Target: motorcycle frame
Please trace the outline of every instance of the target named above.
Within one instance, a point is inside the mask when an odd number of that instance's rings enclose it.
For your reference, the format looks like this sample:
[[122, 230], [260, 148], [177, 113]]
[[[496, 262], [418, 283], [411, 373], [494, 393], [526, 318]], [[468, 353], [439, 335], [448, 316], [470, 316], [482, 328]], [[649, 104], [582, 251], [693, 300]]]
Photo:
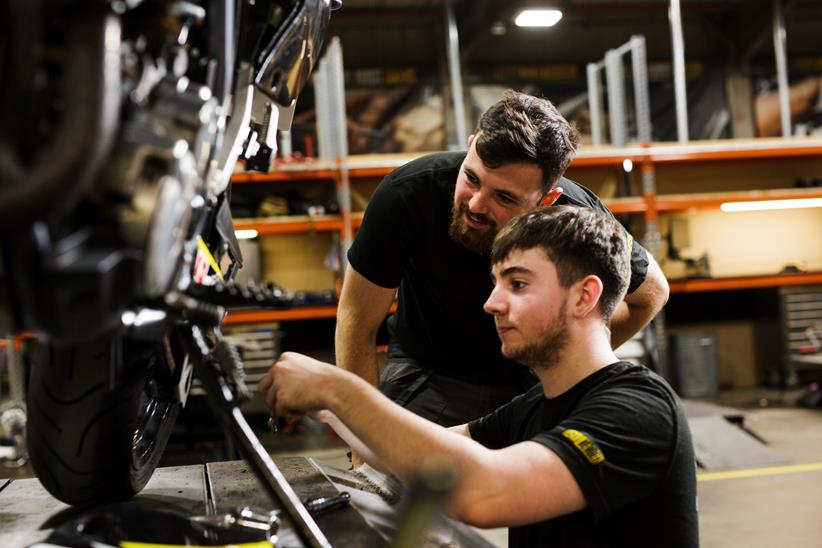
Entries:
[[[49, 306], [59, 297], [57, 286], [44, 283], [44, 277], [61, 275], [59, 270], [48, 271], [47, 259], [54, 255], [48, 227], [43, 221], [65, 212], [90, 192], [120, 129], [117, 117], [120, 108], [119, 69], [112, 69], [111, 58], [117, 51], [107, 40], [113, 31], [120, 35], [120, 22], [104, 0], [90, 7], [70, 0], [59, 4], [62, 9], [86, 9], [87, 23], [74, 30], [71, 46], [80, 50], [90, 45], [91, 58], [83, 57], [69, 65], [64, 80], [88, 82], [87, 86], [66, 86], [69, 103], [80, 105], [58, 126], [54, 148], [57, 161], [36, 164], [28, 175], [4, 187], [0, 195], [0, 229], [5, 239], [4, 259], [11, 277], [18, 281], [23, 295], [14, 297], [18, 324], [59, 332], [63, 324], [48, 324]], [[310, 73], [319, 51], [312, 49], [307, 60], [294, 52], [300, 41], [296, 28], [307, 25], [307, 18], [323, 13], [325, 20], [311, 28], [310, 45], [319, 47], [326, 26], [330, 0], [303, 0], [255, 60], [237, 51], [235, 38], [242, 13], [236, 0], [207, 0], [211, 15], [224, 23], [210, 27], [209, 44], [222, 69], [214, 74], [212, 85], [216, 96], [225, 104], [230, 93], [236, 94], [238, 90], [232, 83], [243, 62], [247, 68], [255, 67], [263, 77], [249, 83], [264, 99], [291, 113], [296, 96]], [[275, 504], [286, 513], [302, 543], [313, 548], [327, 548], [330, 544], [248, 424], [240, 409], [232, 388], [221, 371], [208, 340], [199, 326], [190, 323], [181, 339], [197, 374], [204, 386], [209, 403], [238, 444], [243, 455]], [[214, 227], [233, 258], [232, 272], [242, 261], [230, 217], [223, 214], [230, 188], [227, 183], [218, 193], [207, 192], [205, 205], [195, 211], [186, 245], [187, 253], [191, 252], [191, 242], [197, 237], [214, 238], [207, 227]], [[139, 276], [128, 275], [123, 278], [101, 280], [87, 277], [84, 270], [74, 279], [108, 288], [107, 297], [84, 311], [90, 316], [106, 317], [110, 322], [124, 306], [121, 295], [139, 284]], [[288, 62], [281, 72], [289, 74], [299, 62], [298, 82], [278, 81], [276, 75], [279, 61]], [[124, 255], [121, 270], [127, 272], [137, 259]], [[66, 204], [54, 211], [53, 195], [64, 195]], [[190, 272], [186, 272], [177, 289], [184, 291], [190, 286]], [[38, 294], [41, 287], [51, 287], [52, 293]], [[190, 258], [183, 268], [189, 271], [192, 264]], [[245, 115], [242, 122], [247, 125], [251, 120]]]

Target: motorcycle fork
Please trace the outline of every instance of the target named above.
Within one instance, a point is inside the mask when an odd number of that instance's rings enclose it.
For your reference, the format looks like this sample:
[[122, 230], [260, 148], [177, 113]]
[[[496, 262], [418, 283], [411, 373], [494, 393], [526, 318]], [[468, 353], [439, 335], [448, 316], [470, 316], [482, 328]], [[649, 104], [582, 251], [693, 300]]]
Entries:
[[272, 501], [282, 509], [289, 518], [301, 541], [309, 548], [331, 548], [329, 542], [261, 443], [244, 417], [232, 389], [224, 375], [212, 349], [206, 337], [199, 327], [191, 326], [191, 337], [185, 337], [187, 350], [195, 372], [204, 387], [210, 406], [239, 446], [241, 454], [250, 465], [252, 470], [267, 492]]

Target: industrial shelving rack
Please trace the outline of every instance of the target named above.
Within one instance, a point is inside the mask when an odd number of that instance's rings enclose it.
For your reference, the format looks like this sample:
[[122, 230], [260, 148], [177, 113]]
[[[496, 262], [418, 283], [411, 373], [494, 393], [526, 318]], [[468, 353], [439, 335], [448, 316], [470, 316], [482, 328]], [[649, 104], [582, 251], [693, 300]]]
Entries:
[[[643, 173], [655, 173], [658, 168], [668, 166], [702, 166], [721, 163], [773, 160], [819, 159], [822, 176], [822, 139], [814, 138], [768, 139], [691, 142], [686, 144], [658, 143], [620, 148], [608, 147], [592, 147], [581, 152], [569, 167], [567, 175], [574, 180], [577, 171], [588, 169], [622, 170], [624, 160], [630, 160]], [[650, 193], [602, 200], [614, 214], [641, 215], [646, 222], [655, 222], [661, 214], [700, 210], [718, 210], [721, 203], [733, 201], [783, 200], [801, 198], [822, 198], [822, 187], [806, 188], [778, 188], [775, 184], [773, 189], [664, 194]], [[236, 192], [242, 192], [244, 185], [273, 185], [284, 182], [325, 182], [336, 185], [344, 175], [352, 182], [364, 180], [377, 180], [420, 154], [351, 156], [342, 168], [338, 162], [323, 161], [284, 163], [268, 174], [236, 173], [233, 178]], [[355, 231], [362, 220], [362, 212], [348, 216], [349, 228], [343, 215], [329, 215], [316, 217], [294, 216], [259, 219], [236, 219], [236, 229], [256, 229], [262, 237], [318, 231]], [[672, 293], [716, 291], [822, 283], [822, 272], [691, 280], [670, 280]], [[272, 322], [336, 317], [334, 305], [283, 311], [245, 311], [228, 314], [227, 323]]]

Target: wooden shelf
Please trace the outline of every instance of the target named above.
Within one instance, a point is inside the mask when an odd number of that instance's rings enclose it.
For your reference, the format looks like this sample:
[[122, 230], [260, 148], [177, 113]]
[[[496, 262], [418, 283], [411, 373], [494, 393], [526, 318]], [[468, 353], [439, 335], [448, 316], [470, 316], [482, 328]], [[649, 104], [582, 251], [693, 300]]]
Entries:
[[327, 305], [329, 306], [303, 307], [284, 310], [252, 310], [234, 311], [229, 313], [223, 323], [229, 325], [260, 323], [268, 323], [284, 321], [306, 320], [317, 319], [327, 319], [336, 317], [336, 305]]
[[[264, 218], [241, 218], [235, 219], [235, 230], [256, 230], [259, 237], [286, 234], [296, 234], [316, 232], [343, 231], [343, 218], [337, 215], [311, 217], [307, 216], [288, 216]], [[646, 202], [641, 198], [621, 198], [605, 200], [605, 205], [615, 214], [642, 214], [646, 209]], [[363, 212], [352, 213], [352, 228], [356, 229], [361, 226], [363, 218]], [[819, 193], [822, 197], [822, 188]]]
[[[253, 218], [235, 219], [235, 230], [256, 230], [259, 236], [267, 236], [281, 234], [293, 234], [319, 232], [343, 231], [343, 218], [338, 215], [327, 215], [325, 216], [290, 216], [263, 218]], [[352, 218], [352, 228], [360, 227], [362, 220], [362, 213], [353, 213]]]
[[604, 199], [603, 202], [610, 211], [615, 214], [639, 214], [644, 213], [647, 209], [647, 203], [642, 197], [630, 197], [628, 198], [620, 198]]
[[779, 200], [795, 199], [822, 198], [822, 188], [801, 189], [787, 189], [756, 191], [680, 194], [656, 195], [655, 204], [658, 211], [663, 212], [669, 212], [684, 211], [692, 209], [718, 209], [725, 202], [752, 201]]
[[[747, 139], [708, 141], [694, 141], [687, 144], [667, 143], [656, 143], [619, 148], [607, 146], [583, 148], [569, 166], [571, 173], [575, 168], [598, 167], [619, 167], [625, 159], [631, 159], [636, 165], [647, 164], [663, 165], [668, 164], [811, 157], [822, 156], [822, 138], [775, 138], [771, 139]], [[266, 174], [237, 172], [232, 176], [232, 181], [239, 184], [276, 182], [300, 180], [335, 180], [342, 168], [348, 169], [349, 178], [381, 178], [400, 166], [426, 153], [420, 153], [351, 156], [343, 162], [319, 160], [278, 164], [274, 171]]]
[[718, 278], [679, 280], [669, 280], [669, 284], [671, 293], [693, 293], [763, 288], [772, 288], [786, 286], [822, 284], [822, 272], [814, 272], [810, 273], [782, 274], [754, 276]]
[[[233, 325], [257, 323], [268, 323], [286, 321], [292, 321], [335, 318], [337, 309], [336, 305], [326, 305], [328, 306], [302, 307], [284, 310], [246, 310], [229, 312], [223, 324]], [[389, 309], [389, 313], [395, 313], [397, 306], [395, 301]]]
[[746, 160], [761, 160], [785, 158], [796, 158], [822, 155], [822, 139], [814, 138], [773, 138], [771, 139], [749, 139], [710, 141], [699, 141], [686, 144], [656, 144], [648, 148], [648, 160], [655, 164], [688, 163]]
[[261, 183], [284, 182], [298, 180], [334, 180], [339, 173], [337, 167], [325, 168], [317, 168], [307, 165], [297, 169], [289, 169], [273, 171], [268, 173], [252, 172], [235, 172], [231, 178], [233, 184], [246, 184]]

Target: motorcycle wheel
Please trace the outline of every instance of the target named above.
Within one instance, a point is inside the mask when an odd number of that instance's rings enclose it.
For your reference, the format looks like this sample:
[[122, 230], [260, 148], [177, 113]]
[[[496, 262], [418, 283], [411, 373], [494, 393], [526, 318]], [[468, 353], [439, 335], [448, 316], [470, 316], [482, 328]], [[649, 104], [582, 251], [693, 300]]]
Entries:
[[110, 334], [87, 343], [67, 346], [43, 344], [38, 347], [38, 358], [30, 379], [28, 399], [28, 440], [30, 460], [41, 483], [56, 498], [73, 505], [89, 505], [123, 500], [139, 492], [147, 483], [158, 463], [173, 427], [180, 405], [161, 393], [166, 389], [159, 380], [163, 374], [161, 345], [131, 341], [117, 334]]

